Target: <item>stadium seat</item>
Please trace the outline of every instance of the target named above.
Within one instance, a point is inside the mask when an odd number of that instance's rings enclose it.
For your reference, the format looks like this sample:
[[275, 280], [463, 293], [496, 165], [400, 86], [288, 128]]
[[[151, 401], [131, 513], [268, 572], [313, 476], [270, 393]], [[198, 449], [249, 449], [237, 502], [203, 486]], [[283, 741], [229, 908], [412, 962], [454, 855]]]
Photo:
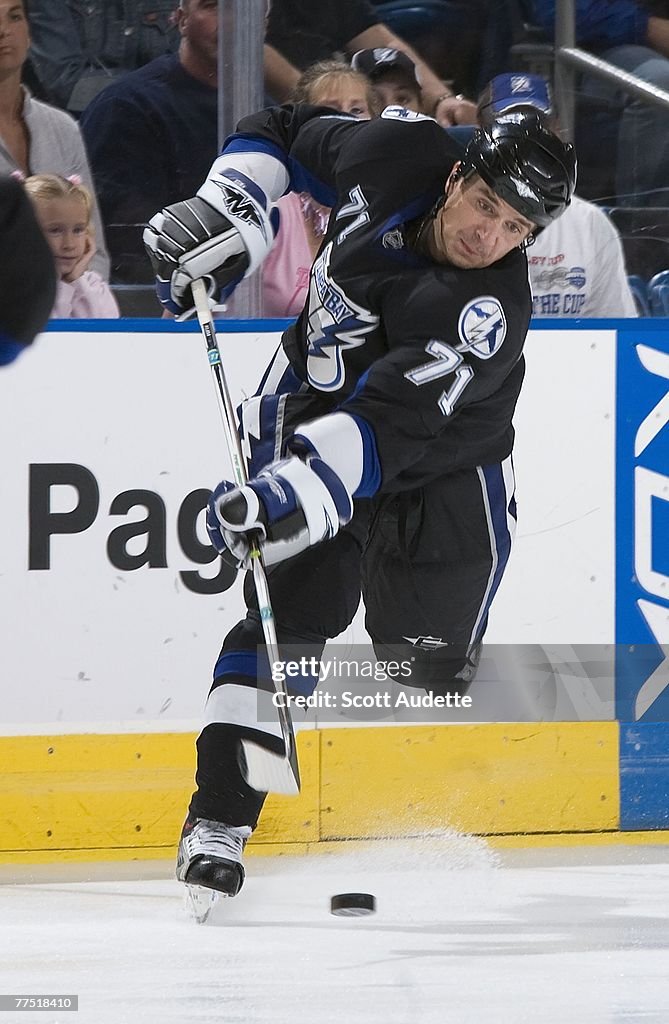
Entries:
[[502, 16], [508, 0], [500, 0], [490, 7], [472, 4], [469, 0], [389, 0], [374, 6], [379, 21], [386, 25], [393, 33], [410, 43], [438, 75], [454, 85], [456, 91], [474, 98], [489, 78], [505, 69], [508, 64], [508, 49], [513, 41], [507, 19]]
[[669, 317], [669, 270], [665, 270], [658, 273], [652, 278], [648, 284], [648, 293], [651, 315], [665, 317]]
[[450, 18], [452, 13], [444, 3], [440, 0], [388, 0], [388, 2], [379, 3], [375, 5], [380, 20], [400, 36], [409, 40], [414, 36], [429, 32], [431, 28], [440, 27], [446, 24]]
[[509, 68], [514, 71], [522, 71], [540, 75], [552, 81], [554, 70], [554, 47], [552, 42], [540, 27], [532, 23], [531, 3], [526, 0], [511, 0], [510, 5], [511, 21], [514, 41], [509, 53]]

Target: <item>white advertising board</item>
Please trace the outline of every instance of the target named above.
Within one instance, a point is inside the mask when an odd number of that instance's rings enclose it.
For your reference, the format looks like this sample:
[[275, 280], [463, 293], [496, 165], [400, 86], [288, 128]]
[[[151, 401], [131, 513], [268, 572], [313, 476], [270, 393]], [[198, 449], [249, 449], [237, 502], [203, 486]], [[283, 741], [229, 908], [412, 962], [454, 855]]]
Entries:
[[[193, 516], [201, 492], [230, 474], [216, 401], [202, 342], [197, 332], [133, 331], [47, 332], [18, 362], [0, 373], [0, 428], [3, 439], [0, 550], [0, 618], [3, 624], [0, 733], [196, 729], [221, 639], [243, 612], [239, 583], [223, 591], [206, 581], [217, 575], [218, 563], [198, 564], [194, 557], [206, 557], [203, 515]], [[613, 643], [614, 331], [553, 331], [532, 333], [528, 342], [528, 375], [516, 417], [520, 523], [515, 552], [491, 616], [489, 639], [497, 643]], [[229, 332], [220, 338], [234, 393], [252, 394], [279, 334]], [[365, 639], [359, 615], [349, 639]]]
[[514, 462], [517, 485], [518, 529], [510, 561], [492, 608], [486, 640], [493, 643], [586, 645], [614, 643], [616, 331], [610, 330], [557, 330], [531, 331], [525, 349], [527, 370], [514, 421], [516, 432]]

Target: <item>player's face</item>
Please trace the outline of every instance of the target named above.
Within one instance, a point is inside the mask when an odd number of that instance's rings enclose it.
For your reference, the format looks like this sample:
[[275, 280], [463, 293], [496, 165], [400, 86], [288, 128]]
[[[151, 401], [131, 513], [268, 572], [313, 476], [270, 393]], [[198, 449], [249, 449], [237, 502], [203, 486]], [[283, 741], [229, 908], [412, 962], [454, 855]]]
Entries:
[[464, 269], [476, 269], [488, 266], [500, 259], [526, 239], [535, 226], [494, 193], [490, 187], [477, 175], [465, 182], [463, 179], [451, 180], [447, 186], [447, 199], [435, 219], [433, 242], [433, 253], [440, 262], [447, 262]]
[[61, 278], [69, 274], [85, 253], [89, 228], [86, 207], [82, 200], [76, 197], [67, 197], [38, 201], [36, 205], [37, 217], [51, 249], [56, 263], [58, 273]]
[[374, 83], [374, 91], [378, 98], [382, 109], [388, 106], [400, 106], [415, 112], [421, 113], [420, 95], [416, 88], [411, 88], [402, 74], [387, 73]]
[[371, 115], [366, 94], [366, 83], [361, 76], [347, 74], [342, 76], [330, 75], [316, 82], [310, 91], [309, 100], [312, 104], [327, 106], [360, 119], [369, 119]]
[[23, 7], [23, 3], [16, 0], [0, 0], [0, 82], [6, 73], [14, 72], [21, 68], [26, 58], [30, 41], [27, 18]]

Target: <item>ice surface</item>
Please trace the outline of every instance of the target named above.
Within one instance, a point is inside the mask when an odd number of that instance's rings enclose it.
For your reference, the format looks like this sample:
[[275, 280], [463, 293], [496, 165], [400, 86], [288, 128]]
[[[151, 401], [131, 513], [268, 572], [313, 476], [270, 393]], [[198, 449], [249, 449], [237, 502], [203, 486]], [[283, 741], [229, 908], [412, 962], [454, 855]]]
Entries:
[[[217, 904], [208, 923], [200, 927], [185, 917], [180, 885], [165, 876], [169, 865], [124, 864], [30, 869], [33, 882], [0, 886], [0, 992], [9, 993], [79, 994], [79, 1013], [28, 1012], [0, 1014], [0, 1024], [200, 1024], [415, 1024], [559, 1024], [666, 1024], [669, 1020], [669, 847], [615, 847], [492, 852], [483, 841], [445, 833], [412, 840], [349, 844], [343, 851], [290, 858], [249, 857], [247, 883], [239, 897]], [[377, 896], [377, 914], [361, 920], [330, 916], [329, 896], [344, 891], [371, 891]], [[3, 869], [3, 881], [18, 871]]]

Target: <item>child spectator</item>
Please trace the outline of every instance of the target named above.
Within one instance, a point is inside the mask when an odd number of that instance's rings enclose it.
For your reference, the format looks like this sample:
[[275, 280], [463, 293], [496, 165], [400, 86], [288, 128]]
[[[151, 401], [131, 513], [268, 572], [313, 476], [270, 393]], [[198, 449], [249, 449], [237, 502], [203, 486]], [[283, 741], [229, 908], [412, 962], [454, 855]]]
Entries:
[[332, 58], [315, 62], [302, 73], [291, 98], [291, 102], [302, 102], [317, 105], [327, 106], [360, 119], [368, 119], [380, 112], [380, 106], [366, 72], [353, 66], [343, 59]]
[[[394, 34], [381, 20], [381, 11], [376, 9], [366, 0], [296, 0], [272, 0], [267, 15], [264, 64], [266, 88], [276, 102], [287, 102], [297, 86], [299, 73], [318, 61], [329, 59], [340, 53], [352, 54], [362, 49], [373, 48], [393, 48], [406, 54], [415, 65], [421, 85], [424, 112], [435, 117], [444, 127], [456, 124], [473, 124], [476, 120], [475, 104], [461, 96], [454, 95], [454, 91], [407, 41]], [[497, 36], [505, 34], [495, 18], [494, 29]], [[471, 20], [472, 0], [467, 0], [467, 20]], [[463, 52], [461, 31], [458, 40], [458, 49]], [[499, 6], [504, 0], [495, 0], [495, 7]], [[484, 81], [492, 76], [488, 72]], [[485, 7], [490, 0], [483, 0]]]
[[393, 48], [377, 48], [359, 50], [352, 57], [351, 66], [366, 76], [371, 83], [381, 108], [384, 109], [388, 106], [400, 106], [416, 112], [422, 112], [422, 94], [414, 63], [406, 54]]
[[42, 174], [31, 176], [25, 180], [25, 188], [33, 203], [38, 221], [53, 253], [58, 277], [56, 300], [50, 318], [118, 318], [120, 314], [116, 301], [108, 285], [99, 274], [88, 269], [95, 251], [94, 232], [92, 222], [92, 195], [76, 175], [66, 179], [57, 175]]

